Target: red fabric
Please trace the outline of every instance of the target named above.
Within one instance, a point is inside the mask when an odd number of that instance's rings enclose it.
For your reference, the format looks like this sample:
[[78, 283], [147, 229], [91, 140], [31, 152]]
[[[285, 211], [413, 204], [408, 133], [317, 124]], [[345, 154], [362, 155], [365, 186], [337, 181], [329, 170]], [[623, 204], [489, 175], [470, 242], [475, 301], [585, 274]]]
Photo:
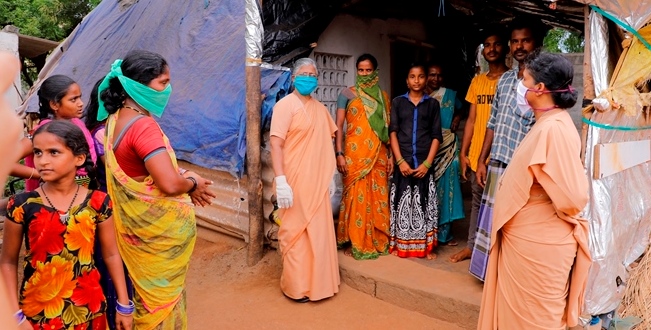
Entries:
[[125, 173], [131, 177], [145, 176], [149, 175], [144, 163], [144, 159], [153, 152], [159, 149], [164, 149], [163, 133], [157, 123], [150, 117], [143, 117], [132, 123], [132, 124], [122, 136], [115, 151], [115, 156], [118, 163]]
[[102, 304], [105, 300], [102, 287], [97, 285], [100, 281], [100, 274], [97, 269], [92, 269], [91, 271], [84, 273], [77, 277], [77, 284], [70, 299], [71, 299], [76, 306], [87, 306], [92, 313], [96, 313], [100, 311]]

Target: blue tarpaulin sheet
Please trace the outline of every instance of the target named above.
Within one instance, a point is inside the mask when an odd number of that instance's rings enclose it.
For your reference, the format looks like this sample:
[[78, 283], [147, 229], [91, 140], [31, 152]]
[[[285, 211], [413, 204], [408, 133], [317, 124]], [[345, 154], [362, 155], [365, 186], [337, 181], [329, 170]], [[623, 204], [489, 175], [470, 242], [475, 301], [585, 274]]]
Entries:
[[270, 129], [271, 118], [273, 106], [289, 92], [291, 84], [291, 74], [289, 70], [285, 70], [274, 68], [267, 68], [263, 67], [261, 70], [261, 90], [264, 97], [261, 109], [261, 129], [267, 131]]
[[[239, 177], [244, 171], [246, 110], [245, 105], [245, 2], [240, 0], [203, 1], [141, 0], [123, 9], [117, 0], [107, 0], [102, 2], [88, 15], [71, 35], [62, 55], [49, 74], [61, 74], [68, 75], [79, 83], [85, 96], [89, 95], [93, 84], [107, 73], [113, 60], [124, 56], [131, 49], [144, 49], [162, 54], [169, 63], [173, 90], [170, 101], [162, 117], [158, 121], [174, 147], [178, 158], [206, 168], [227, 171]], [[288, 72], [274, 69], [263, 69], [263, 91], [269, 101], [275, 100], [275, 94], [282, 89], [282, 82], [277, 85], [275, 80], [288, 77]], [[35, 112], [39, 107], [35, 92], [28, 101], [27, 112]], [[267, 105], [267, 122], [270, 117], [271, 106]]]

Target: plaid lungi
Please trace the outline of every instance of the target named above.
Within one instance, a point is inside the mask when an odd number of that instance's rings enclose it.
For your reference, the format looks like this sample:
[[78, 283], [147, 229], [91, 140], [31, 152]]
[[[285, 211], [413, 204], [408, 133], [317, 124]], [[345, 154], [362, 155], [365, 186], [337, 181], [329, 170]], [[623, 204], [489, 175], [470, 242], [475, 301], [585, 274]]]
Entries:
[[478, 225], [474, 247], [472, 252], [469, 272], [480, 280], [484, 281], [487, 269], [490, 245], [490, 238], [492, 227], [492, 223], [494, 200], [499, 179], [508, 165], [496, 160], [491, 160], [488, 165], [486, 182], [479, 210]]

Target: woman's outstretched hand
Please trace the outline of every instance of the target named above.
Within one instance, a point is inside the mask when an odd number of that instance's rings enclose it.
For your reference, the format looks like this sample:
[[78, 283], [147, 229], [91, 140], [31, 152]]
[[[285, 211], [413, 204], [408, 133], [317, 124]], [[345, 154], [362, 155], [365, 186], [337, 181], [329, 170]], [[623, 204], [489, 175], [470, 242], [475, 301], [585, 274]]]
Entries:
[[196, 206], [206, 207], [212, 204], [212, 199], [216, 197], [216, 196], [208, 187], [214, 183], [209, 180], [203, 178], [194, 172], [189, 171], [184, 174], [184, 177], [191, 177], [195, 179], [197, 183], [197, 188], [193, 192], [189, 194], [193, 204]]

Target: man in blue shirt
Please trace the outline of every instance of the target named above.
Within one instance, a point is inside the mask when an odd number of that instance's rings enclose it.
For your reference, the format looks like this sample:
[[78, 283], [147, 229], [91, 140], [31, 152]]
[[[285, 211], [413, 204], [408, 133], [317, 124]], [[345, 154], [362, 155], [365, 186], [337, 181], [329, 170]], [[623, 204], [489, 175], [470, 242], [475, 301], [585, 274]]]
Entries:
[[[533, 112], [520, 113], [516, 100], [517, 95], [516, 91], [517, 85], [522, 78], [525, 60], [528, 55], [542, 45], [542, 40], [546, 32], [541, 22], [530, 17], [514, 19], [509, 26], [511, 31], [510, 50], [512, 55], [518, 62], [518, 67], [504, 73], [499, 80], [494, 98], [476, 173], [477, 182], [484, 190], [480, 207], [477, 236], [471, 258], [470, 269], [471, 274], [483, 281], [485, 277], [489, 251], [494, 197], [498, 180], [510, 161], [514, 151], [533, 125], [535, 121]], [[490, 154], [490, 162], [486, 168], [487, 160]]]

